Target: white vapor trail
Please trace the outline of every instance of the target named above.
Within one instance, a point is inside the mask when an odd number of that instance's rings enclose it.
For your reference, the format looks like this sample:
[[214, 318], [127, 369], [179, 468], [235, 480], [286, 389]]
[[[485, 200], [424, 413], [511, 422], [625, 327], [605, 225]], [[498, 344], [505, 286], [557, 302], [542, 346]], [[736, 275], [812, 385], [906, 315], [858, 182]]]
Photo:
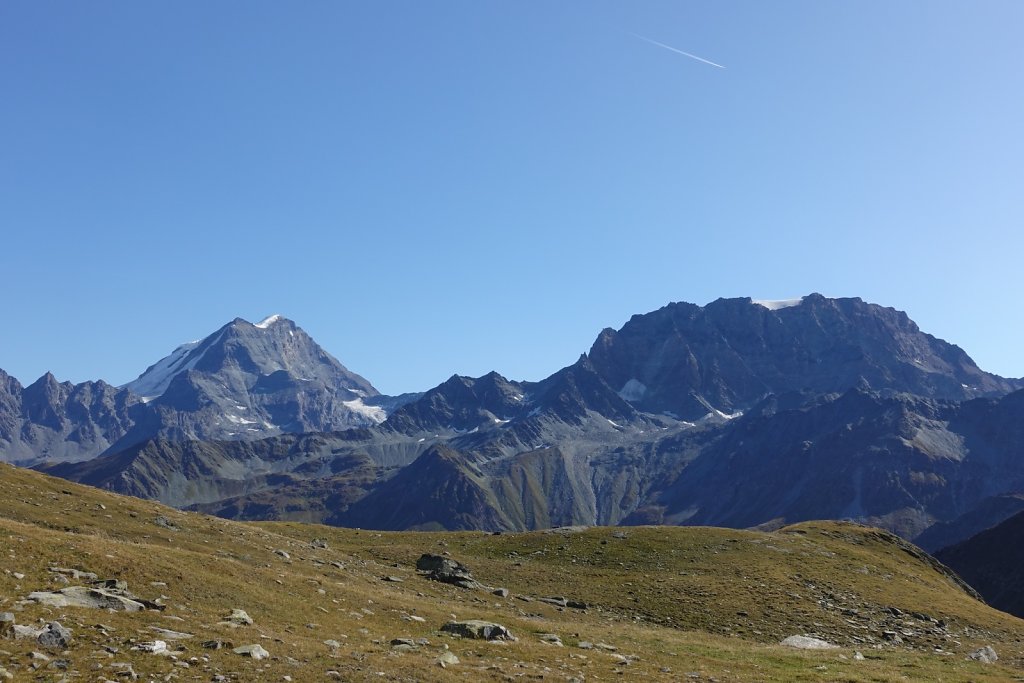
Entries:
[[630, 35], [647, 42], [698, 61], [724, 70], [726, 67], [698, 56], [678, 49], [638, 34], [634, 33], [630, 33]]

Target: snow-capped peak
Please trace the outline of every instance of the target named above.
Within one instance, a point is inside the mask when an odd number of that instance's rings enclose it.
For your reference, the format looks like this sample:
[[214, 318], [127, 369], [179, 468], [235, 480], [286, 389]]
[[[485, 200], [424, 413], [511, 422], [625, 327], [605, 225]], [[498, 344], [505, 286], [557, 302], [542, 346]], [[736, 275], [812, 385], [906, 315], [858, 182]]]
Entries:
[[800, 298], [781, 300], [751, 300], [753, 304], [759, 305], [768, 309], [774, 311], [799, 305], [803, 302], [804, 297], [798, 297]]
[[283, 316], [279, 314], [274, 314], [267, 317], [258, 323], [257, 322], [254, 326], [261, 329], [265, 329], [274, 323], [279, 321], [283, 319]]

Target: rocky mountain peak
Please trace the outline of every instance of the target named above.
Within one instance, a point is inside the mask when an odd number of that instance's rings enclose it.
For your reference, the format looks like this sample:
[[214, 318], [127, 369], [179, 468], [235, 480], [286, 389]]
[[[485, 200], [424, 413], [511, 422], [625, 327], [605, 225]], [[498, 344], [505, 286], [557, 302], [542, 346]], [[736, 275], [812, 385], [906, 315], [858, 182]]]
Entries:
[[154, 408], [117, 446], [122, 447], [156, 436], [172, 439], [250, 439], [282, 433], [328, 431], [380, 423], [385, 417], [385, 410], [363, 402], [380, 394], [366, 379], [352, 372], [322, 348], [305, 331], [290, 320], [276, 313], [255, 324], [238, 317], [203, 339], [183, 344], [124, 386]]
[[904, 312], [864, 302], [858, 298], [829, 298], [815, 293], [797, 299], [774, 301], [746, 298], [718, 299], [703, 307], [677, 302], [645, 315], [633, 316], [619, 331], [603, 330], [588, 355], [601, 378], [637, 407], [648, 412], [675, 414], [686, 419], [698, 418], [715, 409], [730, 413], [750, 407], [765, 394], [793, 392], [835, 393], [857, 386], [910, 392], [924, 396], [956, 400], [1007, 393], [1023, 385], [982, 371], [960, 348], [922, 332]]

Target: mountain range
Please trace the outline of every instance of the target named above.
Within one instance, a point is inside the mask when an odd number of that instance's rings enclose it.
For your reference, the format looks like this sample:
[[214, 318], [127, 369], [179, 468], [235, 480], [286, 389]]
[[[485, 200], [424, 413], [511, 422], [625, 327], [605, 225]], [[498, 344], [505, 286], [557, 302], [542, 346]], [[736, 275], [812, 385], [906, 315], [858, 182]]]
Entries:
[[925, 333], [904, 313], [854, 298], [834, 299], [815, 294], [788, 301], [721, 299], [704, 306], [676, 302], [600, 333], [588, 353], [543, 381], [513, 381], [493, 372], [478, 378], [454, 376], [426, 392], [389, 398], [333, 358], [291, 321], [276, 315], [254, 325], [238, 318], [204, 339], [180, 346], [122, 388], [99, 382], [70, 385], [46, 376], [27, 387], [0, 373], [0, 458], [103, 488], [233, 518], [298, 520], [377, 529], [468, 529], [511, 530], [599, 524], [689, 524], [771, 528], [811, 519], [850, 519], [885, 527], [932, 550], [965, 539], [1024, 508], [1024, 391], [1024, 381], [983, 372], [962, 349]]

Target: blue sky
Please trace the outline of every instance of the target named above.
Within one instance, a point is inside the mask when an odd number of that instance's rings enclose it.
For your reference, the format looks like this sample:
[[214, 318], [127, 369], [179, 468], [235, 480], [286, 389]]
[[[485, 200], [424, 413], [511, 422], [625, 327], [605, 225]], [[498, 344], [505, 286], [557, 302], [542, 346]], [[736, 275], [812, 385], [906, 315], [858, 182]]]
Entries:
[[[857, 296], [907, 311], [923, 329], [960, 345], [988, 371], [1024, 376], [1021, 255], [1024, 251], [1024, 88], [1024, 2], [1007, 1], [729, 2], [303, 2], [48, 2], [9, 0], [0, 5], [0, 216], [4, 279], [0, 367], [27, 383], [49, 369], [61, 379], [127, 382], [180, 343], [203, 336], [236, 316], [255, 321], [274, 312], [291, 317], [344, 363], [388, 393], [427, 389], [454, 373], [476, 375], [495, 369], [515, 379], [540, 379], [586, 352], [599, 330], [676, 300], [704, 304], [719, 297], [787, 298], [816, 291], [832, 296]], [[638, 35], [722, 64], [722, 70], [644, 41]]]

